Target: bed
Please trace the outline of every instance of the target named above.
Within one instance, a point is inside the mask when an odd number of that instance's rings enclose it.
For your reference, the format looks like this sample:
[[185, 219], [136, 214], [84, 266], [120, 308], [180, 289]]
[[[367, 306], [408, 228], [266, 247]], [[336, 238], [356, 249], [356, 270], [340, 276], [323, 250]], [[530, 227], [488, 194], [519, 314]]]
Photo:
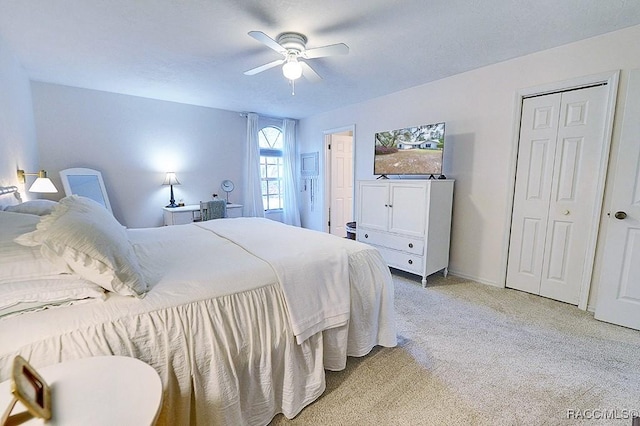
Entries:
[[[98, 211], [91, 201], [74, 195], [48, 206], [14, 206], [12, 211], [0, 211], [0, 281], [3, 300], [23, 298], [0, 311], [0, 380], [7, 380], [12, 360], [19, 353], [37, 368], [73, 359], [103, 355], [118, 355], [138, 358], [155, 368], [163, 382], [163, 403], [157, 424], [267, 424], [279, 412], [291, 419], [321, 395], [325, 388], [325, 370], [345, 369], [347, 356], [365, 356], [376, 346], [396, 346], [392, 280], [387, 266], [375, 249], [362, 243], [259, 218], [224, 219], [160, 228], [124, 229], [104, 209]], [[94, 245], [105, 251], [88, 259], [82, 249]], [[71, 233], [81, 242], [80, 248], [65, 240]], [[44, 292], [50, 300], [34, 300]], [[87, 244], [85, 232], [94, 233]], [[61, 223], [64, 233], [54, 228]], [[58, 288], [70, 294], [56, 294]]]

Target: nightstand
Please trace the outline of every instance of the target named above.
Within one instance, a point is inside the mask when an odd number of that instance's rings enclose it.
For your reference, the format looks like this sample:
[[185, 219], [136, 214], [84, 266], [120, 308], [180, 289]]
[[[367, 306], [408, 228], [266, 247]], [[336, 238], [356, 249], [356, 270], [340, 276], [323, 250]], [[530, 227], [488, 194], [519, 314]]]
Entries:
[[[200, 204], [194, 204], [173, 208], [163, 207], [163, 217], [165, 226], [184, 224], [190, 223], [200, 218]], [[226, 205], [227, 211], [227, 217], [231, 218], [236, 217], [241, 217], [243, 205], [239, 204], [230, 203]]]
[[[51, 389], [52, 418], [45, 423], [44, 419], [26, 417], [30, 420], [20, 424], [39, 425], [154, 425], [160, 410], [162, 399], [162, 384], [158, 373], [150, 366], [135, 358], [116, 356], [98, 356], [64, 362], [36, 369]], [[9, 405], [11, 399], [10, 380], [0, 383], [0, 411]], [[20, 416], [27, 409], [18, 401], [11, 414]]]

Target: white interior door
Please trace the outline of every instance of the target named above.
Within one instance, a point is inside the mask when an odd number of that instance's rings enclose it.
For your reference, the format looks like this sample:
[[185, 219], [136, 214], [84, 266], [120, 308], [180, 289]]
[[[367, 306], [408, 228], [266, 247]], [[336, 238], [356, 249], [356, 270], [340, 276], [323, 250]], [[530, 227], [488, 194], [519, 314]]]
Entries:
[[544, 254], [546, 227], [548, 216], [554, 164], [561, 93], [530, 98], [523, 100], [518, 158], [516, 169], [516, 178], [506, 286], [535, 294], [539, 294]]
[[640, 70], [633, 70], [630, 75], [619, 149], [619, 158], [616, 165], [606, 240], [604, 244], [604, 255], [594, 318], [640, 330]]
[[606, 103], [608, 92], [606, 85], [566, 92], [562, 96], [554, 169], [541, 284], [540, 295], [577, 305], [585, 273], [583, 267], [588, 244], [589, 230], [598, 225], [599, 215], [595, 210], [598, 204], [597, 187], [592, 179], [604, 159], [602, 146], [605, 142]]
[[330, 204], [330, 233], [342, 237], [346, 236], [346, 223], [354, 220], [353, 217], [353, 181], [352, 136], [335, 134], [331, 135], [331, 146], [330, 150], [331, 156], [331, 180], [330, 189], [331, 193]]
[[587, 251], [588, 230], [597, 225], [598, 216], [594, 210], [598, 204], [597, 189], [592, 180], [593, 174], [604, 160], [602, 146], [605, 141], [606, 104], [608, 92], [605, 85], [526, 99], [523, 103], [523, 109], [512, 226], [507, 286], [573, 304], [578, 304], [585, 274], [584, 261]]

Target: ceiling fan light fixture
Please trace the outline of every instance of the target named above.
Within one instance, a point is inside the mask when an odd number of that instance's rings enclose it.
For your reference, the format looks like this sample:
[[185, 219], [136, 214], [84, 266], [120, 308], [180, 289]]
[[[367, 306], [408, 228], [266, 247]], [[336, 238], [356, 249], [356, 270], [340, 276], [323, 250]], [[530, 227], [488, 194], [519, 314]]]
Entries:
[[[349, 51], [349, 47], [343, 43], [329, 45], [307, 49], [306, 44], [308, 39], [305, 35], [295, 32], [285, 32], [280, 34], [274, 39], [260, 31], [250, 31], [248, 35], [284, 57], [282, 58], [254, 68], [244, 72], [245, 75], [254, 75], [275, 67], [282, 65], [282, 72], [285, 78], [288, 79], [292, 87], [294, 87], [294, 82], [302, 76], [311, 82], [317, 82], [323, 80], [309, 64], [307, 60], [337, 55], [346, 55]], [[305, 61], [298, 61], [302, 57]]]
[[282, 70], [284, 77], [291, 81], [298, 79], [302, 76], [302, 68], [300, 64], [295, 56], [290, 56], [287, 60], [285, 64], [283, 65]]

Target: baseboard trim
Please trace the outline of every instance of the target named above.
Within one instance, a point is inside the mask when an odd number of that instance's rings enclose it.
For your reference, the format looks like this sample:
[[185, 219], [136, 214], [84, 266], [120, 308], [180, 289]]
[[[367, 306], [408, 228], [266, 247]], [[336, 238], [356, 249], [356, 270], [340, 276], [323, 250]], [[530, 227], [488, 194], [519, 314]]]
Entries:
[[458, 277], [477, 282], [483, 284], [493, 286], [493, 287], [504, 288], [504, 286], [498, 283], [494, 280], [492, 280], [480, 277], [474, 276], [455, 270], [449, 269], [449, 274], [454, 275]]

